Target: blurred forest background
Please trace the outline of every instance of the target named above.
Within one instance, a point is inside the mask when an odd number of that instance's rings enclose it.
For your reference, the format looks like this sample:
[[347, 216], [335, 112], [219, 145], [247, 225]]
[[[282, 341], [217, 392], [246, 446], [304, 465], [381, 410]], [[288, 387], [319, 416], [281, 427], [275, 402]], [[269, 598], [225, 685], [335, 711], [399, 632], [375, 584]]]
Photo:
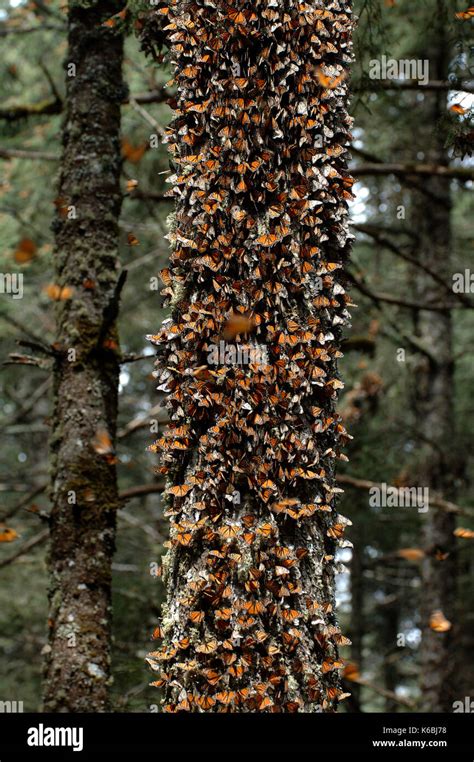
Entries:
[[[340, 511], [354, 522], [348, 534], [355, 547], [340, 552], [345, 568], [338, 577], [339, 620], [353, 645], [343, 649], [347, 662], [344, 679], [351, 696], [343, 711], [413, 711], [426, 706], [435, 671], [451, 703], [474, 695], [472, 655], [474, 651], [474, 564], [471, 556], [474, 521], [472, 368], [474, 356], [474, 283], [469, 282], [474, 238], [472, 145], [474, 91], [472, 18], [464, 3], [444, 0], [357, 0], [351, 111], [355, 119], [353, 162], [356, 200], [351, 204], [355, 242], [350, 275], [356, 308], [340, 366], [345, 385], [339, 408], [354, 438], [340, 473]], [[56, 302], [64, 297], [55, 283], [53, 218], [57, 204], [67, 36], [65, 2], [2, 2], [0, 6], [0, 176], [1, 272], [24, 274], [23, 299], [0, 294], [2, 356], [0, 404], [2, 449], [0, 483], [0, 700], [23, 700], [25, 711], [37, 711], [41, 704], [42, 653], [46, 644], [47, 592], [48, 439], [52, 413], [50, 360], [29, 346], [54, 343]], [[159, 611], [162, 589], [153, 572], [160, 559], [168, 525], [161, 512], [155, 455], [145, 450], [161, 431], [164, 417], [153, 376], [153, 350], [144, 337], [157, 331], [164, 314], [156, 278], [168, 259], [167, 218], [173, 206], [164, 195], [169, 162], [166, 147], [158, 140], [171, 117], [166, 84], [171, 75], [166, 59], [147, 57], [139, 38], [146, 36], [147, 2], [133, 2], [111, 24], [125, 35], [124, 80], [129, 92], [122, 105], [122, 209], [120, 219], [120, 266], [129, 273], [122, 291], [118, 322], [122, 355], [116, 452], [120, 505], [113, 571], [113, 710], [146, 711], [158, 701], [144, 662]], [[431, 487], [430, 509], [371, 505], [369, 487], [380, 484]], [[371, 79], [370, 61], [381, 57], [431, 62], [426, 87], [405, 77]], [[466, 281], [461, 289], [452, 288], [456, 272]]]

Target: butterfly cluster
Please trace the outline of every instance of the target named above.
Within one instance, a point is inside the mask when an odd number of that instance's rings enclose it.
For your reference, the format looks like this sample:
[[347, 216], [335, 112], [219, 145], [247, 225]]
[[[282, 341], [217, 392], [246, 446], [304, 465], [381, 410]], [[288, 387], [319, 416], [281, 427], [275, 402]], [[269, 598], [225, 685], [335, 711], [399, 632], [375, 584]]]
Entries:
[[[152, 684], [163, 688], [166, 711], [263, 712], [333, 711], [341, 698], [339, 646], [347, 643], [335, 620], [333, 594], [336, 547], [350, 543], [342, 537], [349, 521], [337, 513], [334, 467], [349, 437], [334, 409], [341, 383], [337, 371], [341, 330], [348, 318], [344, 271], [350, 248], [347, 205], [353, 182], [346, 168], [351, 121], [347, 113], [347, 68], [351, 61], [351, 0], [173, 0], [154, 12], [165, 18], [177, 88], [174, 120], [167, 134], [174, 165], [171, 194], [176, 198], [176, 210], [170, 223], [171, 265], [163, 271], [164, 293], [172, 311], [157, 334], [148, 338], [157, 346], [158, 388], [166, 394], [171, 425], [151, 449], [161, 454], [160, 473], [166, 475], [165, 511], [170, 520], [169, 549], [162, 569], [168, 592], [161, 623], [154, 633], [160, 644], [147, 658], [158, 677]], [[210, 364], [209, 353], [223, 339], [247, 346], [263, 345], [265, 362]]]

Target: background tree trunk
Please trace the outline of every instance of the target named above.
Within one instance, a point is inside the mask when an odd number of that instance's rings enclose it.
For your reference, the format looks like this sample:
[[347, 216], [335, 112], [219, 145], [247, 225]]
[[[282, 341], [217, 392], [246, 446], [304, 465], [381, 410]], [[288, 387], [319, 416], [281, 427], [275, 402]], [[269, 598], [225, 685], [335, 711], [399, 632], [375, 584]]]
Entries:
[[[416, 432], [420, 441], [413, 468], [413, 481], [448, 500], [455, 501], [455, 482], [463, 460], [457, 450], [453, 401], [454, 393], [453, 329], [451, 310], [436, 312], [419, 310], [415, 315], [415, 332], [427, 353], [418, 355], [413, 374], [413, 388]], [[422, 636], [421, 655], [421, 698], [423, 710], [433, 712], [452, 711], [452, 688], [451, 683], [453, 663], [451, 633], [434, 630], [429, 624], [433, 613], [441, 611], [448, 619], [452, 618], [456, 587], [455, 530], [455, 515], [431, 507], [423, 520], [422, 544], [425, 554], [422, 564], [421, 619]], [[452, 281], [451, 192], [449, 179], [433, 176], [424, 182], [424, 192], [413, 192], [413, 229], [417, 231], [419, 242], [417, 256], [422, 266], [429, 267], [449, 285]], [[446, 135], [440, 123], [447, 111], [446, 92], [432, 92], [424, 95], [423, 103], [417, 103], [419, 131], [416, 141], [417, 150], [423, 150], [426, 161], [445, 166], [450, 162], [445, 146]], [[419, 55], [430, 60], [430, 78], [444, 80], [448, 77], [449, 50], [445, 33], [446, 5], [440, 0], [426, 46]], [[415, 294], [419, 301], [430, 304], [446, 302], [446, 289], [422, 269], [417, 267], [414, 273]]]
[[118, 343], [115, 322], [120, 287], [117, 283], [118, 219], [121, 205], [120, 176], [120, 105], [124, 97], [121, 75], [123, 38], [120, 33], [103, 25], [105, 20], [121, 10], [121, 2], [71, 2], [68, 10], [69, 46], [66, 64], [67, 78], [67, 110], [63, 131], [63, 152], [56, 222], [57, 332], [51, 448], [52, 463], [51, 486], [51, 515], [49, 644], [46, 648], [44, 706], [47, 711], [105, 711], [109, 681], [111, 604], [111, 561], [114, 548], [115, 519], [118, 499], [113, 449], [114, 445], [118, 380]]
[[[336, 367], [341, 327], [347, 316], [343, 268], [348, 256], [347, 196], [351, 185], [345, 158], [350, 126], [344, 72], [350, 61], [351, 2], [306, 3], [303, 11], [290, 1], [271, 6], [266, 2], [205, 5], [180, 0], [170, 3], [178, 91], [176, 116], [171, 135], [177, 173], [174, 178], [177, 210], [170, 236], [174, 249], [164, 280], [173, 306], [172, 317], [152, 340], [158, 345], [160, 389], [167, 391], [172, 426], [155, 448], [164, 451], [162, 472], [168, 474], [168, 514], [171, 518], [170, 551], [163, 564], [168, 593], [161, 629], [164, 644], [148, 658], [164, 686], [167, 711], [335, 711], [339, 695], [338, 646], [346, 641], [336, 624], [334, 609], [334, 554], [347, 522], [335, 511], [334, 464], [346, 436], [333, 411], [339, 386]], [[236, 346], [267, 355], [249, 363], [231, 359]], [[229, 355], [213, 364], [212, 355], [220, 345]]]

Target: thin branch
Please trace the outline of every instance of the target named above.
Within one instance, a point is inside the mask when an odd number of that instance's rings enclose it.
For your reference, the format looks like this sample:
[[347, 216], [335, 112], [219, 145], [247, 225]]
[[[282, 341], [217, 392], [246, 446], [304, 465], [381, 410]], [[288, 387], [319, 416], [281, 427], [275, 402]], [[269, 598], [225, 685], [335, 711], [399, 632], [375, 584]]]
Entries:
[[[468, 509], [463, 508], [449, 501], [443, 499], [430, 490], [429, 497], [429, 506], [433, 507], [448, 513], [471, 516], [474, 513]], [[346, 485], [362, 490], [367, 491], [373, 488], [382, 489], [382, 483], [356, 478], [346, 474], [339, 474], [336, 478], [337, 484]], [[394, 489], [400, 494], [404, 488], [398, 488], [387, 484], [387, 488]]]
[[0, 560], [0, 568], [3, 568], [12, 563], [35, 547], [41, 544], [47, 540], [49, 536], [49, 528], [43, 530], [38, 534], [31, 538], [18, 548], [15, 553], [8, 557]]
[[119, 499], [123, 501], [129, 500], [129, 499], [155, 493], [162, 493], [164, 489], [164, 482], [156, 482], [149, 484], [141, 485], [123, 490], [119, 495]]
[[140, 355], [134, 354], [124, 354], [120, 360], [120, 364], [127, 364], [137, 362], [148, 359], [154, 359], [154, 354], [144, 354]]
[[48, 486], [47, 482], [36, 487], [11, 508], [0, 516], [0, 521], [5, 521], [13, 516], [23, 508], [26, 506], [39, 495], [45, 492]]
[[8, 356], [10, 359], [3, 361], [1, 364], [2, 367], [12, 365], [23, 365], [34, 366], [44, 370], [48, 369], [48, 367], [45, 362], [45, 361], [31, 355], [25, 355], [17, 353], [10, 353]]
[[377, 302], [382, 302], [410, 309], [440, 312], [445, 312], [456, 308], [463, 307], [467, 309], [474, 309], [474, 303], [470, 302], [467, 303], [463, 302], [459, 304], [447, 303], [433, 305], [404, 299], [384, 293], [374, 292], [366, 286], [364, 282], [360, 280], [352, 273], [348, 273], [349, 279], [360, 292]]
[[139, 115], [151, 126], [162, 139], [166, 136], [166, 132], [163, 128], [151, 114], [147, 110], [142, 107], [134, 97], [130, 96], [129, 100], [130, 104]]
[[174, 197], [167, 196], [163, 193], [155, 192], [151, 191], [147, 191], [137, 188], [136, 188], [128, 195], [132, 199], [136, 198], [138, 199], [149, 200], [157, 202], [174, 202]]
[[[436, 282], [440, 285], [451, 295], [454, 293], [451, 288], [439, 274], [420, 261], [408, 254], [400, 247], [381, 234], [377, 228], [370, 225], [362, 224], [353, 224], [352, 227], [370, 237], [381, 246], [390, 251], [409, 263], [417, 267], [425, 272]], [[474, 305], [465, 294], [454, 294], [466, 307], [473, 308]]]
[[395, 702], [411, 709], [414, 709], [415, 707], [414, 703], [409, 700], [399, 696], [395, 693], [391, 691], [369, 682], [362, 678], [357, 679], [352, 681], [359, 685], [363, 686]]
[[[150, 410], [146, 416], [138, 416], [128, 423], [125, 427], [118, 431], [117, 436], [118, 439], [123, 439], [136, 431], [147, 427], [149, 424], [159, 412], [163, 413], [163, 408], [161, 403], [159, 403]], [[157, 420], [160, 425], [169, 423], [167, 414], [166, 417]]]
[[23, 416], [31, 411], [50, 385], [51, 380], [49, 376], [29, 397], [18, 409], [14, 414], [0, 422], [0, 425], [2, 429], [12, 425], [20, 421]]
[[127, 270], [122, 270], [115, 285], [114, 290], [110, 299], [103, 311], [102, 322], [98, 337], [97, 346], [101, 347], [111, 327], [117, 319], [119, 312], [119, 305], [121, 294], [127, 278], [128, 273]]
[[440, 92], [457, 91], [469, 93], [474, 93], [474, 85], [471, 81], [467, 82], [461, 81], [457, 82], [441, 81], [433, 80], [425, 84], [421, 84], [415, 80], [410, 81], [404, 80], [371, 80], [372, 87], [364, 86], [369, 84], [369, 80], [365, 80], [363, 84], [352, 86], [352, 92], [365, 92], [369, 90], [376, 92], [377, 90], [414, 91], [436, 91]]
[[59, 114], [62, 110], [62, 102], [57, 98], [52, 99], [45, 99], [36, 103], [18, 105], [6, 106], [0, 109], [0, 119], [10, 122], [20, 119], [33, 116]]
[[144, 105], [148, 104], [157, 103], [162, 103], [167, 101], [170, 97], [170, 93], [163, 87], [152, 90], [134, 95], [132, 99], [138, 104]]
[[136, 517], [130, 514], [122, 508], [121, 508], [118, 516], [131, 526], [140, 528], [143, 532], [149, 536], [155, 542], [163, 543], [165, 539], [161, 533], [159, 532], [152, 526], [143, 522], [142, 519]]
[[0, 26], [0, 37], [5, 37], [11, 34], [28, 34], [39, 31], [58, 31], [65, 32], [67, 28], [65, 25], [53, 24], [49, 23], [47, 24], [41, 24], [30, 26], [11, 26], [9, 27], [5, 25]]
[[[63, 102], [51, 77], [44, 64], [40, 64], [49, 82], [55, 98], [44, 99], [36, 103], [28, 104], [18, 104], [10, 106], [6, 106], [0, 109], [0, 119], [7, 121], [12, 121], [33, 116], [50, 115], [62, 113], [63, 107]], [[123, 102], [124, 106], [132, 101], [138, 104], [149, 104], [165, 102], [169, 98], [169, 94], [164, 90], [159, 89], [137, 94], [131, 98], [127, 97]]]
[[49, 152], [21, 149], [10, 149], [0, 148], [0, 158], [8, 160], [17, 158], [22, 159], [56, 161], [60, 159], [59, 154]]
[[452, 167], [448, 166], [431, 164], [399, 163], [369, 163], [356, 166], [352, 169], [352, 173], [357, 177], [361, 177], [369, 175], [374, 176], [382, 175], [383, 176], [392, 174], [398, 176], [412, 175], [429, 176], [437, 176], [468, 181], [474, 179], [474, 170], [466, 167]]

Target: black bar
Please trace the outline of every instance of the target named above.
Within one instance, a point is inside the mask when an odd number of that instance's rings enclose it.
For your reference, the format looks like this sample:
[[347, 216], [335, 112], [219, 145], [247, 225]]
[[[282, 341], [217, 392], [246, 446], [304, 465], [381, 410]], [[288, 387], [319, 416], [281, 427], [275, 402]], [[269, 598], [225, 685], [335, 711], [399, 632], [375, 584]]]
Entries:
[[[474, 762], [473, 721], [471, 714], [317, 714], [189, 714], [171, 715], [154, 713], [118, 714], [20, 714], [0, 714], [0, 762], [16, 762], [20, 760], [83, 760], [100, 758], [111, 762], [136, 752], [151, 754], [194, 747], [227, 750], [237, 747], [292, 747], [285, 752], [304, 747], [316, 756], [320, 752], [342, 751], [375, 758], [406, 756], [429, 762], [449, 756], [459, 762]], [[43, 742], [42, 746], [28, 745], [28, 738], [32, 742]], [[71, 745], [49, 746], [49, 741]], [[136, 762], [129, 756], [129, 762]]]

